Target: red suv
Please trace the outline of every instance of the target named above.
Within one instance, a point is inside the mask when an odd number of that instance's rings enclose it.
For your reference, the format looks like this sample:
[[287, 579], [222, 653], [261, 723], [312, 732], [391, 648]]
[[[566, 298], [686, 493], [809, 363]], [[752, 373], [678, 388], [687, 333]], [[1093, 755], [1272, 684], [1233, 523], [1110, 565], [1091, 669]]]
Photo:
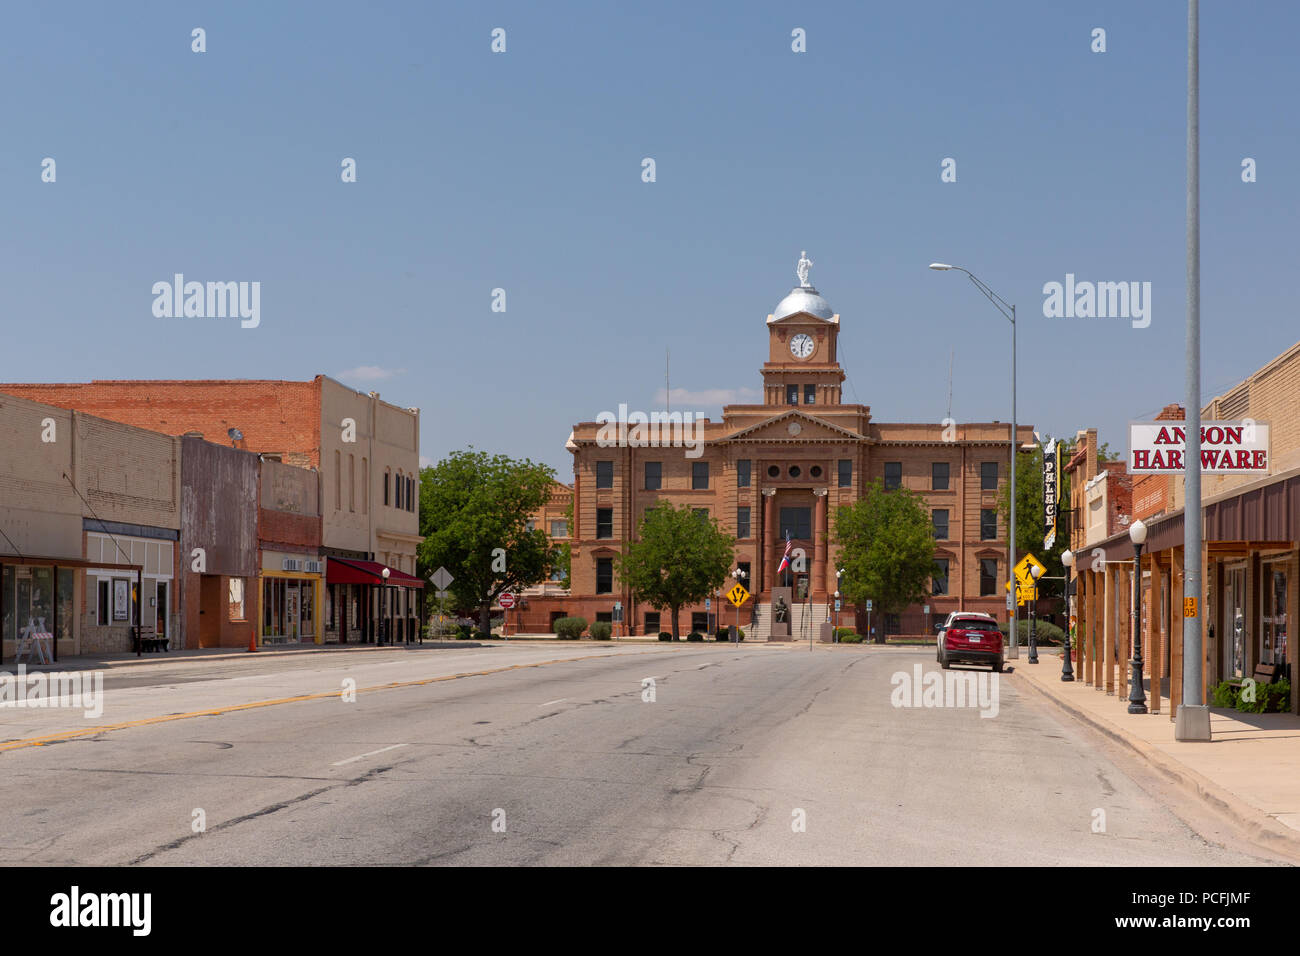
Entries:
[[937, 625], [939, 632], [937, 639], [937, 661], [947, 670], [953, 663], [990, 665], [994, 672], [1002, 672], [1004, 664], [1003, 637], [996, 620], [990, 615], [972, 612], [953, 612], [944, 623]]

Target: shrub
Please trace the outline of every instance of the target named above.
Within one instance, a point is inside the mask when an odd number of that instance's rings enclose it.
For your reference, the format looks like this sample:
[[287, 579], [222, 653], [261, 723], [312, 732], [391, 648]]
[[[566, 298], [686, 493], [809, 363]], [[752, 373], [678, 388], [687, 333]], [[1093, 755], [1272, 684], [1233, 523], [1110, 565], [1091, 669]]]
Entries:
[[1255, 688], [1254, 701], [1246, 701], [1243, 695], [1239, 693], [1235, 707], [1239, 712], [1250, 713], [1257, 713], [1278, 712], [1289, 706], [1290, 690], [1290, 682], [1283, 677], [1278, 682], [1256, 684]]
[[702, 642], [704, 639], [703, 635], [698, 632], [692, 632], [688, 635], [687, 640], [689, 642]]
[[597, 640], [610, 640], [612, 632], [612, 624], [609, 622], [598, 621], [590, 625], [589, 634], [592, 639]]
[[577, 640], [588, 626], [586, 619], [579, 616], [571, 616], [557, 619], [554, 623], [553, 629], [559, 639]]
[[836, 638], [842, 638], [847, 635], [853, 635], [857, 633], [854, 627], [840, 627], [835, 629]]
[[[1047, 621], [1041, 619], [1036, 622], [1035, 631], [1036, 646], [1058, 646], [1064, 643], [1066, 636], [1064, 631], [1059, 627]], [[1020, 646], [1027, 646], [1029, 642], [1029, 621], [1022, 618], [1019, 622], [1018, 632]], [[1009, 631], [1008, 624], [1004, 622], [998, 625], [1005, 641], [1008, 637]]]
[[457, 638], [461, 640], [467, 640], [471, 638], [473, 634], [473, 626], [466, 624], [460, 624], [457, 628]]
[[1225, 680], [1215, 687], [1212, 693], [1211, 702], [1213, 706], [1224, 708], [1237, 708], [1240, 689]]
[[861, 635], [855, 632], [850, 631], [847, 633], [841, 633], [839, 636], [839, 643], [858, 644], [862, 643], [863, 639]]
[[671, 632], [665, 631], [660, 631], [658, 637], [658, 641], [672, 641], [672, 636]]

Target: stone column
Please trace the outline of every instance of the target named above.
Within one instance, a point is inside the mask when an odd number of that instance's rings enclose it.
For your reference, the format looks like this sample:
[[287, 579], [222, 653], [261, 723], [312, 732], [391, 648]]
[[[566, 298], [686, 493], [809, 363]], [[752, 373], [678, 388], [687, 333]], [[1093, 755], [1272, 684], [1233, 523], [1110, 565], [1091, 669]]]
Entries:
[[779, 557], [778, 518], [775, 500], [776, 488], [764, 488], [763, 492], [766, 515], [766, 538], [760, 560], [763, 566], [764, 590], [769, 591], [778, 584], [775, 573]]
[[834, 592], [834, 585], [827, 586], [827, 578], [829, 570], [827, 562], [827, 552], [828, 488], [813, 491], [816, 499], [815, 516], [814, 561], [816, 568], [816, 576], [810, 575], [810, 582], [820, 578], [820, 585], [818, 589], [826, 593]]

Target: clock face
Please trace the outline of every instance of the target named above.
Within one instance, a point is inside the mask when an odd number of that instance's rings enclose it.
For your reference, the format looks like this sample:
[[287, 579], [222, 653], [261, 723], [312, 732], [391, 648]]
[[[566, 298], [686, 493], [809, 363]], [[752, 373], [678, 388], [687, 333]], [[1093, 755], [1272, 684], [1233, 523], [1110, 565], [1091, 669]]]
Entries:
[[790, 341], [790, 350], [793, 355], [798, 358], [807, 358], [812, 355], [815, 347], [813, 339], [807, 334], [801, 333], [792, 337]]

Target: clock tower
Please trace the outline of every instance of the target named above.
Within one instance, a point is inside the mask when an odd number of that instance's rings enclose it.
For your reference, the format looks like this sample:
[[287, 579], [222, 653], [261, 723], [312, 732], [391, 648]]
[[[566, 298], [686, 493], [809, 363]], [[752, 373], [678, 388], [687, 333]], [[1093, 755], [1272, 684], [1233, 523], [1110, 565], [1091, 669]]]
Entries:
[[838, 405], [841, 400], [841, 386], [845, 376], [837, 357], [837, 337], [839, 329], [839, 316], [807, 280], [807, 267], [812, 263], [802, 256], [797, 273], [801, 281], [778, 305], [766, 321], [769, 332], [769, 357], [762, 369], [765, 405]]

